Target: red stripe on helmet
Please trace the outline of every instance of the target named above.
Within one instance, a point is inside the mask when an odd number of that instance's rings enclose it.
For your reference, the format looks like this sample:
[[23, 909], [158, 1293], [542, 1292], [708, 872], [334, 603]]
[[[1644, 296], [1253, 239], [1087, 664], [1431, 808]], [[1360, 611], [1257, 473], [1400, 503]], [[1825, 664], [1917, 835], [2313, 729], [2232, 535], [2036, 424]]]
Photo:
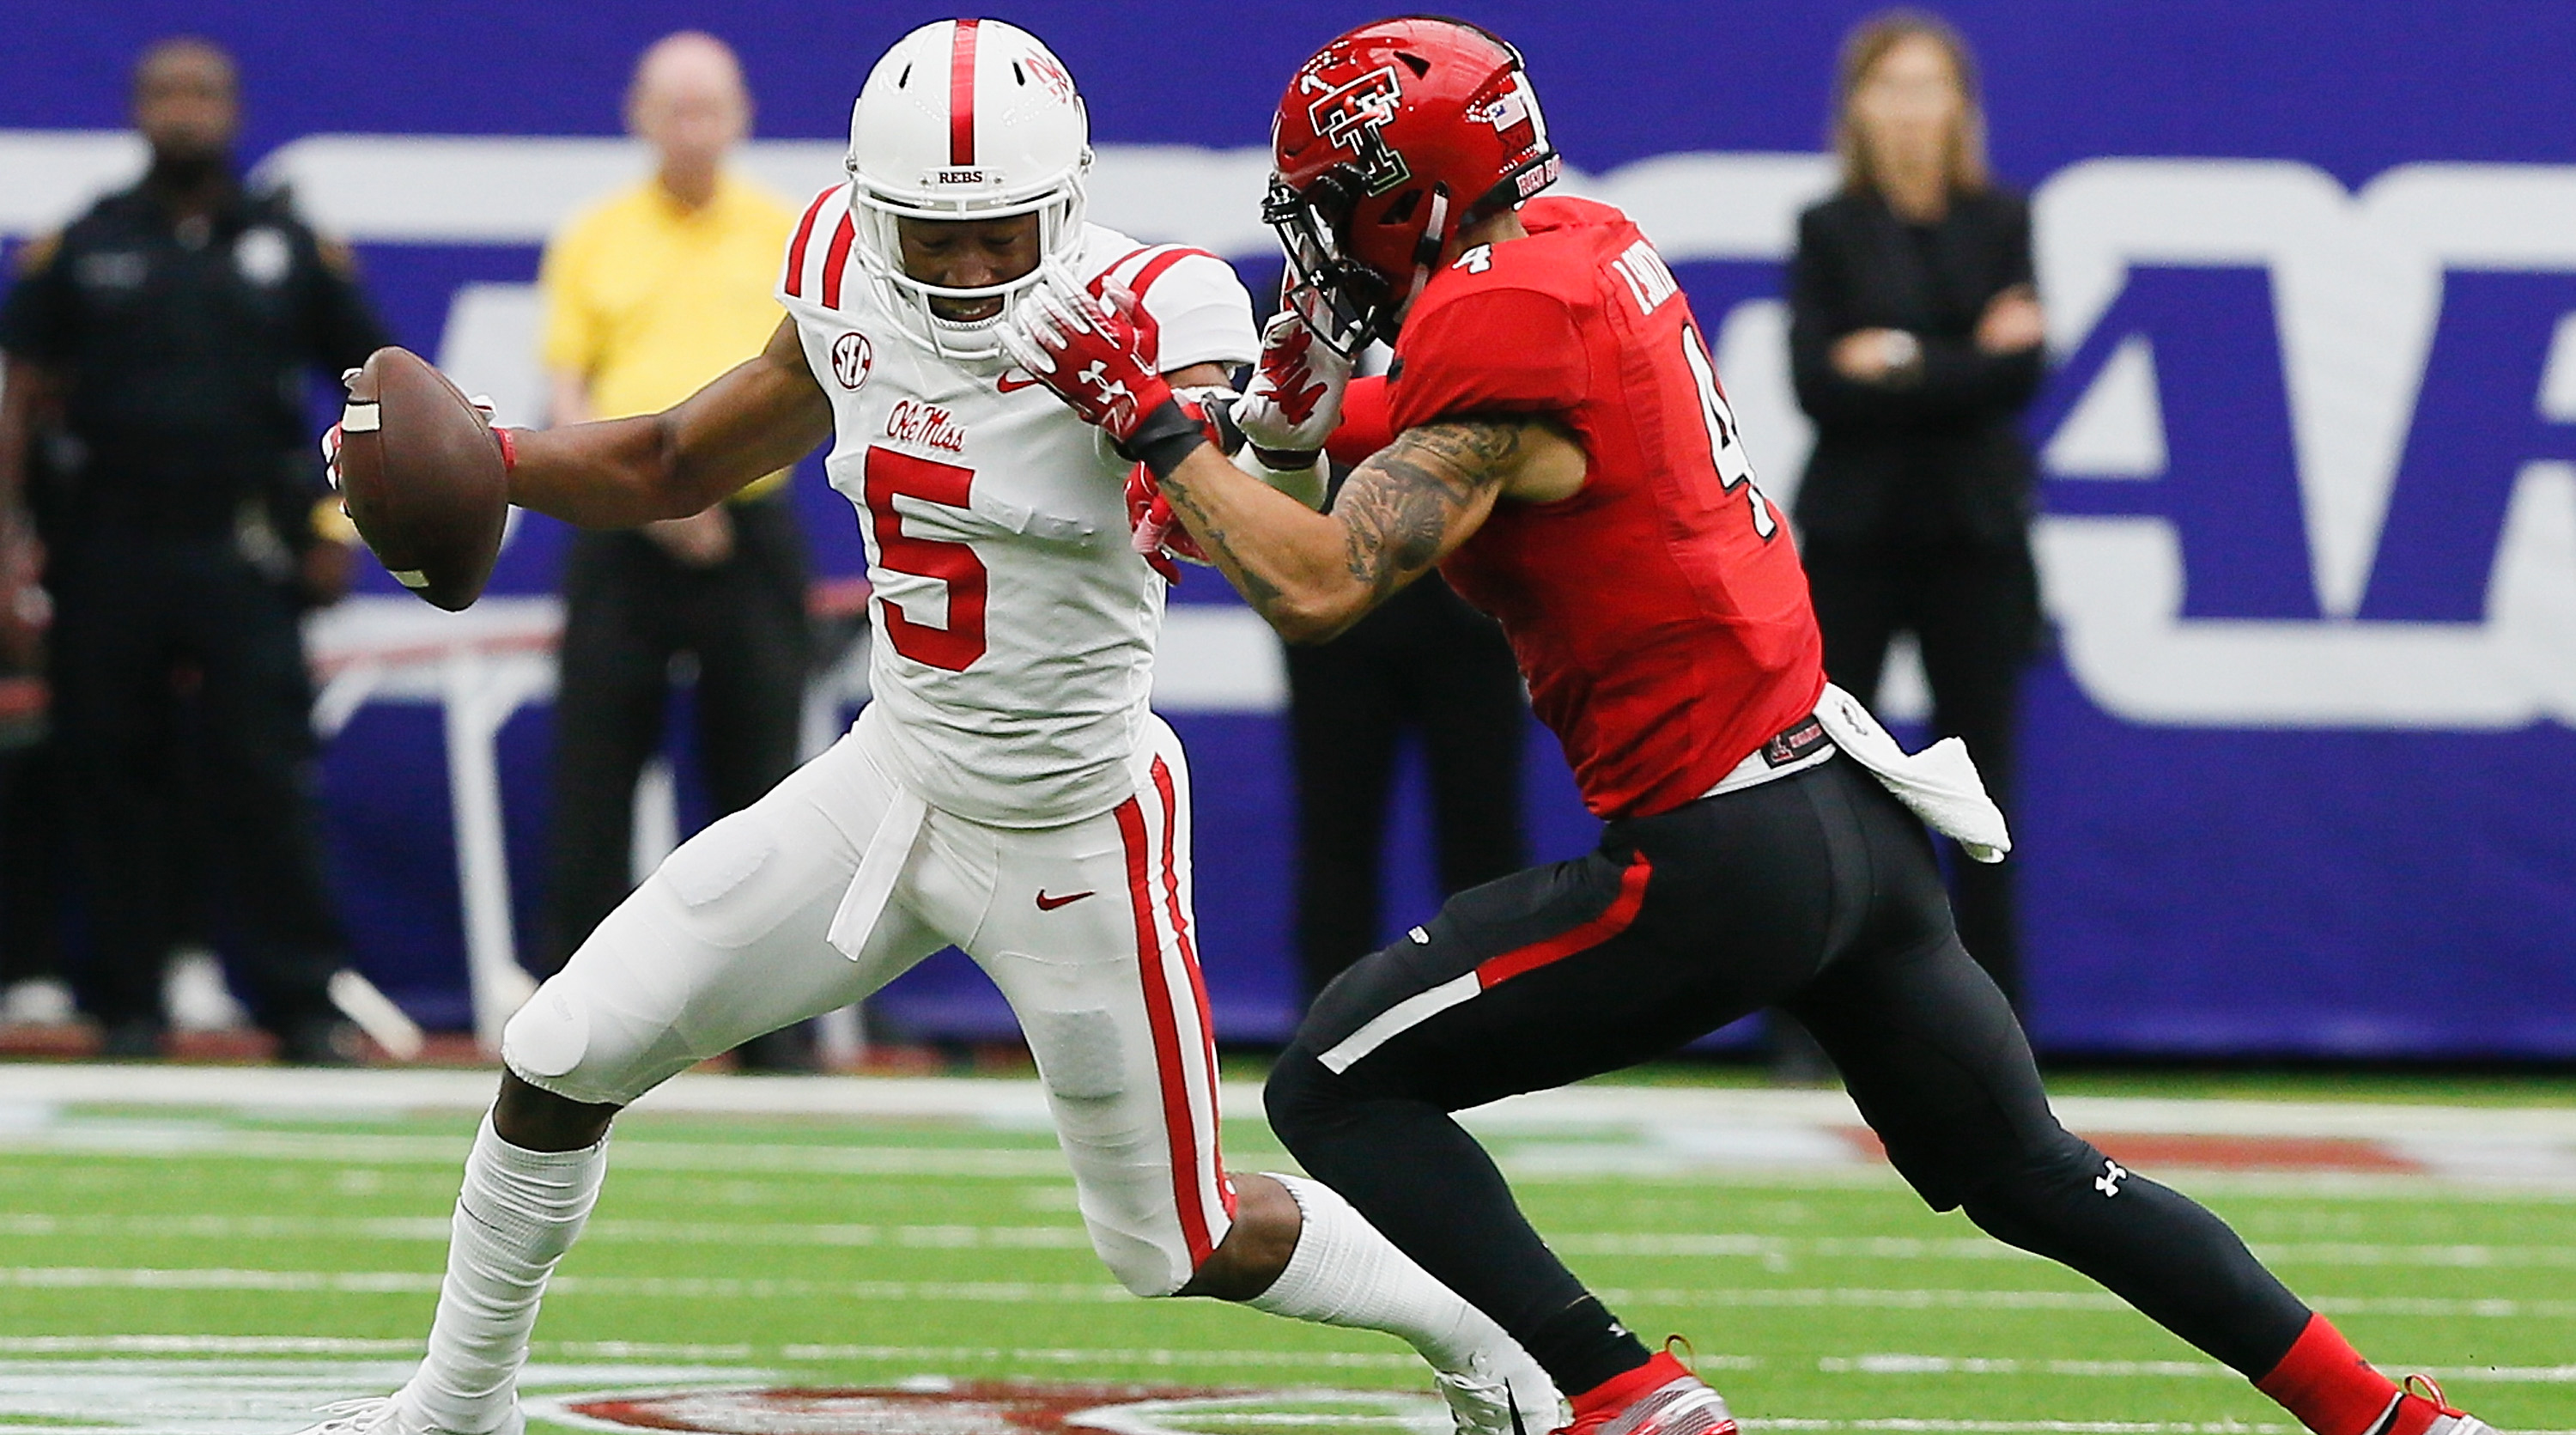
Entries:
[[962, 19], [954, 22], [950, 87], [950, 164], [969, 167], [975, 163], [974, 121], [974, 79], [978, 20]]

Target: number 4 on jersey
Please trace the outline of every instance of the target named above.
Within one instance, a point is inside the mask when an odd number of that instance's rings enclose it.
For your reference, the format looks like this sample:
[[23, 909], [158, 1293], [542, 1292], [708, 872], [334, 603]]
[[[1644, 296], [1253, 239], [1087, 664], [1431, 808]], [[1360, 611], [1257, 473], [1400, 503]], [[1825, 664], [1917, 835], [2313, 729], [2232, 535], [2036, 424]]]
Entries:
[[1725, 492], [1731, 493], [1742, 487], [1747, 493], [1755, 531], [1764, 541], [1772, 538], [1780, 527], [1768, 501], [1759, 489], [1734, 416], [1717, 385], [1712, 364], [1703, 343], [1693, 326], [1684, 324], [1680, 336], [1683, 356], [1695, 379], [1711, 449], [1712, 462]]

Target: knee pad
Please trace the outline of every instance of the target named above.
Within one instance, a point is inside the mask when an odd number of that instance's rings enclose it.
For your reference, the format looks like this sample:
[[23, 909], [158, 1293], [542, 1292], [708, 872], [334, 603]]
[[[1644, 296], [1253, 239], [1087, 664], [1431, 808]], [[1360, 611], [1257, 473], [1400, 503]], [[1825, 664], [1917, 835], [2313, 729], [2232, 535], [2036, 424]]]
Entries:
[[1264, 1085], [1264, 1109], [1273, 1131], [1292, 1154], [1298, 1153], [1301, 1142], [1315, 1134], [1345, 1096], [1343, 1080], [1324, 1067], [1302, 1043], [1291, 1045], [1276, 1062]]
[[2059, 1232], [2070, 1213], [2086, 1202], [2099, 1203], [2126, 1182], [2129, 1173], [2083, 1139], [2065, 1132], [2017, 1168], [1989, 1176], [1961, 1201], [1966, 1214], [1981, 1229], [2012, 1245], [2046, 1254], [2056, 1245], [2049, 1233]]
[[521, 1077], [541, 1086], [570, 1074], [581, 1062], [589, 1043], [589, 1021], [586, 1007], [574, 1000], [560, 981], [550, 980], [506, 1023], [501, 1050], [505, 1064]]
[[599, 1021], [586, 991], [566, 973], [548, 980], [506, 1025], [500, 1049], [505, 1066], [533, 1086], [577, 1102], [626, 1105], [641, 1092], [631, 1088], [638, 1059], [647, 1055], [622, 1038], [619, 1023]]

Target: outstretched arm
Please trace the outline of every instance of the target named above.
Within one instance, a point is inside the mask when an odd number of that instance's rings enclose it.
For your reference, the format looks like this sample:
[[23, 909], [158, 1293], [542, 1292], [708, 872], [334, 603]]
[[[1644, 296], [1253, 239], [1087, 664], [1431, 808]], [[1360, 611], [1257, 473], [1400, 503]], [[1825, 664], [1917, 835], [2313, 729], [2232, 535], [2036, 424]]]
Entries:
[[1238, 470], [1208, 447], [1193, 453], [1162, 482], [1174, 510], [1206, 552], [1257, 611], [1290, 642], [1315, 643], [1334, 637], [1454, 550], [1479, 528], [1528, 461], [1534, 431], [1545, 441], [1565, 442], [1527, 420], [1447, 420], [1408, 430], [1353, 471], [1329, 513], [1317, 514]]
[[762, 476], [792, 464], [830, 437], [834, 423], [830, 401], [811, 374], [793, 320], [783, 320], [762, 353], [719, 376], [681, 403], [658, 414], [513, 433], [517, 458], [511, 477], [512, 502], [588, 528], [624, 527], [698, 513]]

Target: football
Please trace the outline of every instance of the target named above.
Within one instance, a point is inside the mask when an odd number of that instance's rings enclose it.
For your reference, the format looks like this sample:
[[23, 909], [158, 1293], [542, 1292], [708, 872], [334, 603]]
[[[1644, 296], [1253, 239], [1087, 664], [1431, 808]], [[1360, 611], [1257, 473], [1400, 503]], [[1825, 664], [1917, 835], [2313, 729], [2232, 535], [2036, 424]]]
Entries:
[[342, 502], [365, 542], [397, 580], [435, 606], [454, 612], [473, 604], [488, 579], [503, 536], [508, 506], [507, 472], [501, 446], [483, 412], [432, 365], [402, 347], [375, 350], [351, 381], [341, 434], [340, 461]]

